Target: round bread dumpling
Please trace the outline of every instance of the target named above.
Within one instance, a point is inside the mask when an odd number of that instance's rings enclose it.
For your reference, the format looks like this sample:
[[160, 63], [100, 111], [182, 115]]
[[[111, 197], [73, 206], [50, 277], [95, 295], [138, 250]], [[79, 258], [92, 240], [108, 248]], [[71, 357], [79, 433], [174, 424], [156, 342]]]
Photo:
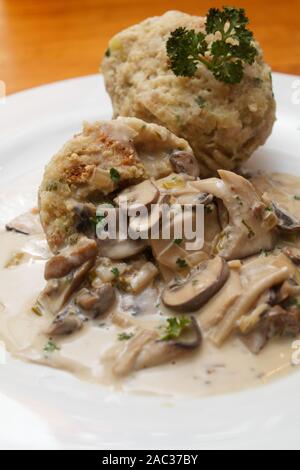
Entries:
[[86, 236], [95, 231], [93, 221], [96, 215], [96, 208], [99, 203], [112, 201], [116, 191], [150, 178], [158, 179], [173, 173], [183, 172], [186, 166], [186, 173], [193, 172], [193, 176], [199, 176], [198, 164], [188, 143], [164, 128], [155, 124], [148, 124], [137, 118], [119, 118], [111, 121], [104, 121], [93, 124], [85, 123], [82, 132], [74, 136], [53, 158], [46, 168], [41, 186], [39, 190], [39, 205], [41, 221], [50, 247], [53, 252], [57, 252], [64, 247], [77, 241], [78, 236], [83, 232]]
[[198, 32], [204, 32], [206, 18], [193, 16], [176, 11], [171, 11], [159, 17], [154, 17], [121, 32], [111, 39], [102, 66], [106, 87], [111, 97], [115, 116], [133, 116], [165, 126], [173, 133], [188, 140], [199, 162], [202, 177], [210, 176], [220, 169], [234, 170], [247, 160], [256, 149], [265, 142], [271, 132], [275, 118], [275, 102], [272, 89], [272, 80], [269, 66], [265, 64], [259, 44], [255, 43], [258, 53], [252, 65], [246, 64], [244, 68], [244, 76], [241, 82], [236, 84], [227, 84], [217, 80], [204, 64], [200, 64], [195, 75], [191, 77], [176, 76], [171, 69], [166, 50], [166, 44], [171, 32], [181, 27], [194, 30]]

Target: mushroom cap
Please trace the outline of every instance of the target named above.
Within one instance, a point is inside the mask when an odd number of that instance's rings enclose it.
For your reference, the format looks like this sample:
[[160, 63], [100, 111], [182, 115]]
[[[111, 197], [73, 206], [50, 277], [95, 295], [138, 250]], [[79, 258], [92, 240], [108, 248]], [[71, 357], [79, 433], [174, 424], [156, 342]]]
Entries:
[[229, 276], [229, 269], [225, 260], [217, 256], [211, 260], [205, 261], [199, 265], [197, 269], [186, 280], [182, 281], [174, 280], [164, 290], [162, 294], [162, 300], [166, 307], [179, 312], [192, 312], [197, 310], [203, 306], [208, 300], [220, 290], [227, 280]]

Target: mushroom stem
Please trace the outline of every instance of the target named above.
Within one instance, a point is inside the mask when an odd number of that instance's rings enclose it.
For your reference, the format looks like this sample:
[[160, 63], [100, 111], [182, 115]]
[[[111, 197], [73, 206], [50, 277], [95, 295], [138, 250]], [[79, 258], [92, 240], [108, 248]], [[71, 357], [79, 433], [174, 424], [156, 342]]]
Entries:
[[210, 337], [214, 343], [219, 346], [223, 343], [236, 327], [237, 320], [244, 315], [247, 314], [255, 302], [263, 292], [275, 285], [277, 285], [285, 281], [289, 276], [289, 268], [284, 267], [252, 285], [246, 293], [240, 297], [228, 313], [211, 334]]

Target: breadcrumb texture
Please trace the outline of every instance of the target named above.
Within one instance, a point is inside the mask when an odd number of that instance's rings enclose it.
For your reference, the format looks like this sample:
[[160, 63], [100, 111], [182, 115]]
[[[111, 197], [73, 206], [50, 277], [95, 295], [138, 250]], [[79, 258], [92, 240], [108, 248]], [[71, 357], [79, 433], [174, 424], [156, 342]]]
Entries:
[[205, 18], [193, 16], [177, 11], [170, 11], [161, 16], [150, 18], [121, 32], [112, 38], [102, 64], [102, 69], [107, 89], [111, 97], [115, 116], [135, 116], [164, 126], [177, 135], [186, 139], [190, 144], [200, 164], [201, 176], [210, 176], [220, 169], [234, 170], [247, 160], [256, 149], [265, 142], [271, 132], [275, 119], [275, 102], [272, 89], [272, 80], [269, 66], [265, 64], [259, 45], [255, 44], [259, 52], [253, 65], [246, 65], [244, 78], [240, 84], [230, 85], [217, 81], [206, 67], [201, 64], [195, 76], [191, 78], [175, 76], [169, 66], [166, 50], [166, 43], [172, 31], [179, 27], [204, 31]]
[[[85, 123], [82, 131], [67, 142], [46, 167], [42, 183], [39, 189], [39, 203], [40, 217], [49, 245], [53, 252], [57, 252], [65, 246], [76, 241], [76, 237], [80, 230], [88, 230], [89, 219], [96, 215], [96, 208], [99, 203], [109, 201], [110, 195], [114, 195], [115, 191], [148, 178], [159, 178], [169, 175], [173, 170], [169, 160], [173, 151], [184, 151], [193, 152], [186, 141], [177, 137], [166, 129], [155, 124], [149, 124], [139, 119], [133, 118], [119, 118], [114, 120], [98, 122], [91, 124]], [[117, 170], [117, 177], [112, 177], [111, 169]]]

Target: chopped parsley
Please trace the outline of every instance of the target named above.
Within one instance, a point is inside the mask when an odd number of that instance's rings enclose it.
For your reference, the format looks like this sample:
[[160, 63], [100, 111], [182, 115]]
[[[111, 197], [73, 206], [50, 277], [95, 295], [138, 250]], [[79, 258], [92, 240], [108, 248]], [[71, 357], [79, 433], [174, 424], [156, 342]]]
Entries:
[[110, 57], [111, 55], [111, 50], [108, 48], [105, 53], [105, 55], [106, 57]]
[[237, 195], [236, 194], [235, 198], [239, 205], [242, 206], [243, 206], [243, 202], [239, 196]]
[[191, 325], [191, 320], [190, 318], [186, 316], [181, 316], [183, 317], [172, 317], [167, 319], [165, 328], [160, 339], [164, 341], [167, 341], [178, 338], [187, 327]]
[[269, 252], [264, 249], [261, 249], [260, 254], [262, 257], [265, 257], [269, 256]]
[[111, 270], [112, 273], [117, 279], [120, 275], [120, 273], [118, 268], [117, 267], [113, 267]]
[[299, 195], [295, 195], [294, 198], [294, 200], [300, 201], [300, 196]]
[[46, 345], [45, 345], [43, 349], [44, 353], [48, 354], [57, 351], [58, 351], [61, 349], [50, 339]]
[[37, 302], [32, 308], [33, 309], [31, 309], [34, 314], [40, 317], [43, 316], [42, 311], [39, 305], [38, 304]]
[[113, 182], [117, 184], [120, 182], [120, 174], [118, 170], [114, 168], [111, 168], [110, 171], [110, 177]]
[[180, 244], [184, 241], [181, 239], [174, 239], [173, 244], [178, 245], [176, 246], [182, 245]]
[[126, 341], [131, 339], [134, 335], [133, 333], [129, 333], [123, 332], [118, 335], [118, 340], [121, 341]]
[[186, 261], [187, 260], [181, 259], [183, 258], [178, 258], [176, 261], [176, 263], [179, 267], [183, 269], [184, 268], [188, 267], [188, 265]]
[[[198, 32], [181, 27], [172, 32], [166, 44], [167, 53], [170, 61], [170, 66], [175, 75], [180, 76], [192, 77], [196, 74], [199, 64], [205, 65], [212, 73], [217, 80], [223, 82], [230, 84], [240, 83], [244, 75], [244, 67], [246, 63], [252, 65], [258, 52], [253, 43], [253, 33], [247, 27], [249, 22], [244, 9], [240, 9], [229, 7], [224, 7], [223, 10], [212, 8], [208, 12], [204, 32]], [[208, 35], [215, 35], [213, 42], [209, 45]]]

